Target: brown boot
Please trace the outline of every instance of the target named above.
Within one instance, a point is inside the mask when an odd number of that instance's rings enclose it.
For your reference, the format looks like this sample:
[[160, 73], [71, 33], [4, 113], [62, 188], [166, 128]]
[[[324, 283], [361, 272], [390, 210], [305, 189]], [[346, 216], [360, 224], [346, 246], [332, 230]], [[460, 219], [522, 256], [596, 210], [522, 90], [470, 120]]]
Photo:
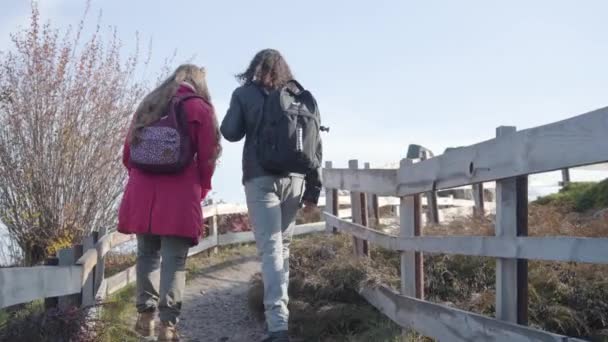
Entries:
[[138, 317], [135, 328], [135, 331], [139, 334], [144, 337], [150, 337], [154, 336], [154, 331], [155, 321], [154, 323], [155, 313], [153, 312], [143, 312], [138, 315]]
[[180, 337], [175, 326], [175, 325], [172, 324], [167, 322], [161, 322], [161, 324], [158, 338], [157, 342], [178, 342], [180, 341]]

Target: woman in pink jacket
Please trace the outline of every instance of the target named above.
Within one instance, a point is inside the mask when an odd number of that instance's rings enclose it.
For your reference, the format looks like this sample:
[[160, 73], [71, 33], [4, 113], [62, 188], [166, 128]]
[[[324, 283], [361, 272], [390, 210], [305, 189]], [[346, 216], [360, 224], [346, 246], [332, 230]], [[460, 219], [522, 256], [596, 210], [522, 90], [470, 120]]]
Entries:
[[[118, 231], [127, 234], [137, 234], [137, 292], [136, 305], [139, 313], [136, 329], [143, 336], [152, 336], [154, 332], [154, 316], [158, 308], [161, 322], [159, 341], [179, 341], [175, 327], [180, 312], [183, 290], [185, 286], [185, 263], [189, 247], [198, 244], [203, 228], [201, 203], [211, 188], [211, 180], [221, 149], [217, 121], [207, 89], [204, 69], [191, 65], [182, 65], [166, 80], [142, 100], [135, 113], [123, 151], [123, 161], [129, 175], [128, 180], [120, 208]], [[168, 107], [174, 105], [175, 117], [186, 116], [191, 154], [185, 167], [174, 173], [156, 173], [143, 170], [132, 158], [134, 149], [145, 129], [167, 119]], [[160, 288], [151, 275], [160, 268]]]

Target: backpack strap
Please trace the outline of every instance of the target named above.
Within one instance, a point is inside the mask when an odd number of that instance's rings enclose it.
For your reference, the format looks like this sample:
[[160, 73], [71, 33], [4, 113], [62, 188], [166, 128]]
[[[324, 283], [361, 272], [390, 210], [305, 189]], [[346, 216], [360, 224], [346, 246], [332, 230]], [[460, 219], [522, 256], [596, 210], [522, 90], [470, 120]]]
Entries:
[[190, 141], [190, 144], [192, 144], [192, 140], [188, 126], [188, 121], [187, 117], [184, 112], [184, 108], [183, 107], [185, 102], [193, 98], [197, 98], [207, 103], [206, 99], [198, 95], [194, 94], [187, 94], [185, 95], [175, 95], [172, 97], [176, 99], [177, 102], [173, 104], [177, 107], [176, 110], [176, 114], [178, 123], [183, 131], [188, 137]]

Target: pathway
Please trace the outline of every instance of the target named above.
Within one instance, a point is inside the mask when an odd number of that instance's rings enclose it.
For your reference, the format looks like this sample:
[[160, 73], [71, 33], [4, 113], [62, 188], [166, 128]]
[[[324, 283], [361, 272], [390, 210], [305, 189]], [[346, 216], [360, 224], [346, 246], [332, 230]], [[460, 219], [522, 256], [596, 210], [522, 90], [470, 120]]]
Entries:
[[251, 342], [260, 341], [264, 336], [264, 330], [263, 323], [258, 322], [249, 311], [247, 301], [249, 282], [253, 275], [260, 270], [260, 264], [252, 255], [224, 262], [206, 269], [195, 278], [188, 282], [184, 295], [180, 325], [180, 329], [185, 341], [194, 342]]

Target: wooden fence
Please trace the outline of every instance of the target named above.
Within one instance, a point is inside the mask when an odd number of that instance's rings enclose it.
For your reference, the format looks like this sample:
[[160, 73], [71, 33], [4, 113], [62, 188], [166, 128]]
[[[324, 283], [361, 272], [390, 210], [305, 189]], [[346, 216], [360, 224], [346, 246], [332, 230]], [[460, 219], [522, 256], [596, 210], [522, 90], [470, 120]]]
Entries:
[[[527, 327], [528, 317], [528, 259], [608, 264], [608, 238], [553, 237], [528, 237], [528, 175], [599, 163], [608, 162], [608, 107], [566, 120], [518, 132], [514, 127], [499, 127], [496, 132], [496, 138], [469, 146], [448, 150], [442, 155], [415, 163], [405, 158], [398, 169], [359, 169], [357, 161], [349, 161], [349, 169], [336, 169], [328, 162], [323, 174], [326, 196], [325, 219], [328, 229], [352, 234], [354, 241], [354, 252], [359, 258], [369, 254], [367, 242], [401, 253], [401, 286], [400, 294], [385, 286], [363, 289], [362, 294], [368, 301], [400, 326], [443, 341], [565, 341], [574, 339]], [[430, 302], [424, 301], [423, 252], [455, 254], [496, 258], [496, 319]], [[420, 198], [441, 189], [479, 184], [496, 180], [496, 207], [495, 236], [423, 236], [420, 217]], [[400, 198], [400, 235], [394, 236], [370, 229], [370, 217], [374, 216], [373, 206], [368, 204], [375, 196], [392, 196]], [[347, 190], [351, 192], [352, 222], [338, 217], [337, 190]]]
[[[93, 306], [98, 301], [115, 292], [136, 280], [135, 265], [110, 277], [104, 277], [105, 257], [110, 250], [115, 247], [135, 239], [135, 235], [126, 235], [116, 232], [96, 232], [84, 239], [83, 244], [59, 251], [57, 260], [51, 260], [46, 266], [5, 268], [0, 269], [0, 308], [3, 308], [44, 298], [46, 307], [53, 307], [58, 305], [62, 307], [73, 305], [83, 307]], [[211, 234], [190, 250], [188, 257], [217, 247], [254, 241], [253, 231], [246, 232], [218, 234], [217, 217], [222, 214], [241, 213], [245, 210], [242, 206], [220, 206], [207, 207], [203, 209], [210, 222]], [[324, 231], [326, 225], [322, 222], [295, 226], [295, 235]]]

